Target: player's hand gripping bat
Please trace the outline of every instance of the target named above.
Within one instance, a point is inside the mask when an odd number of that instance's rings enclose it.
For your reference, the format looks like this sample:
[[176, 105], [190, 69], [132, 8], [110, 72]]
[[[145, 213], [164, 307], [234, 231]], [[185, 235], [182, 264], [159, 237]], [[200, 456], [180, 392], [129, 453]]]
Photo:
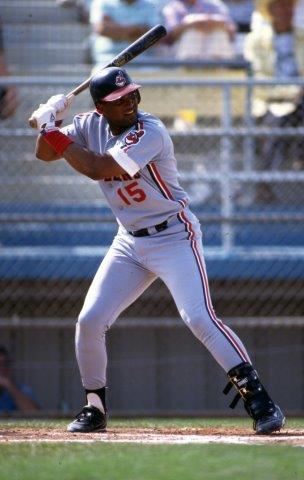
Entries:
[[[159, 40], [167, 34], [166, 30], [164, 26], [160, 25], [156, 25], [136, 40], [120, 53], [108, 64], [102, 68], [113, 67], [120, 67], [126, 64], [153, 45]], [[87, 89], [90, 83], [91, 77], [89, 77], [82, 83], [76, 87], [66, 95], [67, 99], [69, 100], [83, 91]], [[37, 122], [36, 117], [32, 115], [28, 121], [29, 125], [33, 128], [37, 128]]]

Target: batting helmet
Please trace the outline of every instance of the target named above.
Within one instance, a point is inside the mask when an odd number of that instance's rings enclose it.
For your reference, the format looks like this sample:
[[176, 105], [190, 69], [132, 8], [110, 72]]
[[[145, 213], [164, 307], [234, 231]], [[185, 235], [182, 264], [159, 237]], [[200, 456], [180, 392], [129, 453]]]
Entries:
[[141, 85], [134, 83], [128, 74], [124, 69], [115, 67], [109, 67], [104, 69], [100, 72], [94, 75], [91, 79], [89, 87], [90, 89], [90, 93], [95, 104], [102, 100], [109, 102], [116, 100], [127, 94], [137, 90], [141, 87]]

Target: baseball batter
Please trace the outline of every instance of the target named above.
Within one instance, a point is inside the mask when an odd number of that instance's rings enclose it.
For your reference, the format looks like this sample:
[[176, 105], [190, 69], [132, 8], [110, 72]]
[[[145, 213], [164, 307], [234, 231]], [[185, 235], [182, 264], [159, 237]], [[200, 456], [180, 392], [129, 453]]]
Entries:
[[235, 333], [217, 318], [212, 305], [202, 247], [202, 237], [199, 221], [189, 208], [189, 198], [178, 182], [178, 173], [172, 140], [161, 120], [150, 114], [137, 109], [140, 101], [139, 85], [133, 82], [124, 69], [111, 67], [94, 76], [90, 84], [90, 91], [96, 110], [74, 116], [74, 123], [59, 130], [54, 121], [64, 118], [68, 109], [68, 99], [63, 95], [53, 96], [34, 113], [41, 131], [37, 141], [36, 154], [40, 160], [52, 161], [63, 157], [75, 170], [97, 181], [118, 222], [118, 231], [91, 284], [76, 326], [76, 355], [84, 388], [86, 393], [87, 403], [67, 429], [71, 432], [105, 431], [107, 423], [107, 410], [105, 397], [107, 356], [105, 341], [105, 334], [121, 313], [144, 292], [158, 276], [170, 290], [182, 318], [185, 323], [227, 373], [229, 381], [224, 394], [233, 386], [238, 390], [232, 408], [241, 397], [247, 412], [252, 417], [254, 430], [260, 434], [267, 434], [281, 429], [284, 424], [284, 417], [279, 407], [275, 405], [262, 385], [244, 346]]

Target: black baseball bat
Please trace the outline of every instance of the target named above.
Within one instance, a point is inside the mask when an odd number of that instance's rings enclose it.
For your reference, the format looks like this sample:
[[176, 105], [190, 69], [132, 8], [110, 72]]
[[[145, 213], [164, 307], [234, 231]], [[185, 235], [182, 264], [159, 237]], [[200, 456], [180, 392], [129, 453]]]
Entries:
[[[108, 64], [103, 67], [104, 68], [115, 66], [120, 67], [126, 64], [143, 52], [145, 51], [166, 35], [166, 28], [162, 25], [156, 25], [136, 40], [120, 53]], [[76, 96], [88, 88], [92, 75], [83, 82], [67, 94], [67, 98], [74, 96]], [[28, 122], [32, 128], [36, 128], [37, 124], [35, 117], [31, 117]]]

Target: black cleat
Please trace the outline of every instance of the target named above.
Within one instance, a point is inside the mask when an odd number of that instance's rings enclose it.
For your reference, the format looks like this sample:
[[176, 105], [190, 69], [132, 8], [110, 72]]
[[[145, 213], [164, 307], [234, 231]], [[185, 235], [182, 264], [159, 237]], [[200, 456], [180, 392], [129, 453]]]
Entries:
[[103, 413], [97, 408], [93, 406], [85, 406], [82, 410], [76, 417], [74, 421], [67, 426], [67, 431], [75, 433], [82, 433], [97, 432], [106, 431], [107, 421], [107, 415]]
[[264, 435], [270, 434], [277, 431], [281, 430], [285, 423], [285, 418], [279, 406], [275, 405], [269, 412], [268, 412], [257, 420], [253, 421], [253, 427], [257, 434]]
[[246, 411], [253, 420], [253, 428], [257, 434], [266, 435], [280, 430], [285, 425], [285, 418], [280, 408], [274, 403], [261, 383], [257, 373], [249, 363], [245, 362], [228, 371], [229, 382], [222, 393], [228, 394], [233, 384], [237, 390], [237, 394], [229, 407], [234, 408], [240, 398], [242, 398]]

